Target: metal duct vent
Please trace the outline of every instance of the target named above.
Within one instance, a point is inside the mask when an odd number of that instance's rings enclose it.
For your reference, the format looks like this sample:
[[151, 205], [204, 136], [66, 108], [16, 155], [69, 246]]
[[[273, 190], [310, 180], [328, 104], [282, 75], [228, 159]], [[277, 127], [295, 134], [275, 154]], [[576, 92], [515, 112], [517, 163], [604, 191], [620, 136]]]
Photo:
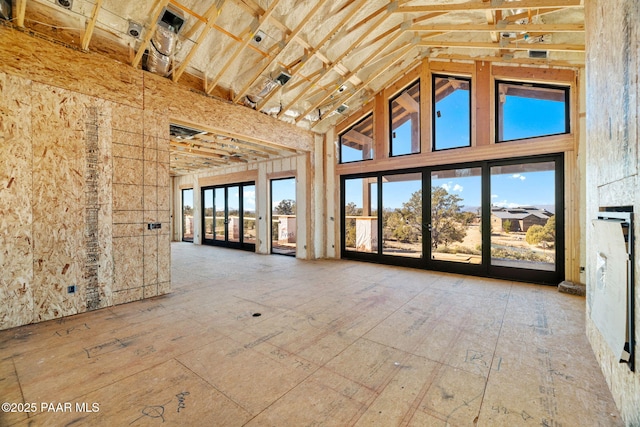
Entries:
[[258, 103], [268, 94], [277, 87], [280, 85], [277, 82], [267, 77], [262, 77], [258, 84], [251, 88], [245, 97], [244, 104], [250, 107], [255, 108]]
[[529, 58], [543, 59], [547, 59], [548, 53], [547, 55], [547, 51], [541, 50], [530, 50], [529, 53]]
[[9, 0], [0, 0], [0, 18], [7, 20], [11, 20], [12, 18], [12, 10], [11, 1]]
[[165, 77], [169, 74], [171, 62], [171, 56], [174, 54], [177, 42], [177, 35], [169, 24], [161, 21], [158, 24], [155, 32], [150, 44], [146, 64], [146, 70]]

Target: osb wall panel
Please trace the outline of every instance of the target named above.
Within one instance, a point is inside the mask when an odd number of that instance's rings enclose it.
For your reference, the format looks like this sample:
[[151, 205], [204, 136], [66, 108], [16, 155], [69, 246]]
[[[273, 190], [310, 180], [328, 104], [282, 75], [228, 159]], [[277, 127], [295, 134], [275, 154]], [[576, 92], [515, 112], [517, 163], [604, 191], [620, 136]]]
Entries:
[[143, 73], [129, 66], [105, 58], [93, 53], [64, 48], [55, 44], [0, 25], [0, 71], [19, 76], [35, 81], [67, 89], [143, 109], [142, 80]]
[[[114, 303], [122, 303], [155, 296], [170, 291], [170, 255], [169, 224], [170, 220], [169, 191], [169, 121], [162, 112], [136, 110], [126, 106], [117, 106], [113, 121], [114, 145], [114, 250], [115, 277], [114, 282]], [[148, 223], [161, 223], [161, 229], [148, 230]]]
[[31, 161], [32, 157], [31, 140], [31, 115], [30, 90], [31, 82], [0, 73], [0, 330], [32, 322], [33, 315], [33, 258], [32, 243], [33, 239], [31, 230], [32, 220], [31, 204], [32, 190]]
[[245, 107], [222, 101], [194, 92], [186, 91], [178, 85], [167, 79], [146, 73], [144, 78], [145, 92], [145, 105], [152, 105], [159, 110], [167, 109], [171, 117], [183, 121], [195, 123], [214, 129], [222, 129], [252, 140], [264, 141], [311, 152], [313, 148], [313, 133], [292, 125], [283, 122], [261, 113]]
[[[34, 257], [34, 321], [47, 320], [105, 306], [110, 303], [111, 284], [108, 240], [111, 234], [109, 178], [110, 168], [107, 164], [109, 135], [108, 110], [105, 102], [81, 94], [33, 82], [31, 93], [32, 110], [33, 176], [33, 221]], [[87, 150], [89, 137], [95, 139], [96, 161], [93, 191], [98, 191], [93, 200], [87, 185], [88, 176]], [[90, 208], [94, 208], [97, 215], [91, 224], [87, 222]], [[67, 294], [67, 286], [76, 285], [76, 293]], [[95, 282], [89, 281], [94, 276]]]
[[[0, 158], [0, 232], [0, 279], [0, 328], [7, 328], [170, 292], [170, 222], [169, 119], [166, 111], [142, 110], [142, 72], [107, 61], [95, 56], [77, 52], [0, 27], [0, 71], [0, 103], [1, 135]], [[89, 159], [95, 159], [95, 181], [88, 187]], [[146, 230], [147, 222], [161, 222], [161, 230]], [[66, 288], [76, 284], [76, 294], [68, 294]], [[97, 276], [97, 282], [87, 289], [87, 283]], [[91, 149], [87, 143], [89, 138], [98, 145]], [[37, 61], [46, 57], [47, 68]], [[11, 46], [20, 45], [24, 53]]]
[[[639, 165], [638, 153], [639, 145], [638, 129], [640, 105], [640, 89], [638, 79], [640, 63], [640, 4], [635, 0], [622, 0], [615, 2], [604, 0], [588, 0], [585, 5], [586, 13], [587, 57], [587, 115], [586, 124], [587, 156], [586, 163], [587, 185], [586, 221], [587, 235], [587, 334], [615, 400], [627, 425], [640, 425], [640, 369], [633, 374], [625, 364], [620, 364], [589, 317], [596, 283], [596, 243], [591, 224], [601, 206], [633, 206], [634, 212], [640, 212], [640, 184], [637, 176]], [[640, 290], [640, 257], [636, 256], [635, 267], [636, 347], [636, 364], [640, 350]], [[640, 253], [640, 240], [636, 231], [636, 254]]]

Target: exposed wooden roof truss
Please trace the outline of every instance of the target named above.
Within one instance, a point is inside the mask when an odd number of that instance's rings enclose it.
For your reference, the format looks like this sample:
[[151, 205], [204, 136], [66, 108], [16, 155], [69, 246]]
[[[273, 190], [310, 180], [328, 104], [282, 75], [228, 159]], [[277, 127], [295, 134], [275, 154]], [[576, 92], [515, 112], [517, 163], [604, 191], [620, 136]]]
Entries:
[[[140, 0], [133, 2], [109, 0], [73, 0], [71, 9], [62, 8], [55, 0], [14, 0], [11, 24], [82, 49], [93, 51], [139, 68], [145, 66], [145, 52], [152, 48], [153, 39], [166, 7], [176, 12], [185, 22], [176, 34], [179, 47], [170, 57], [171, 65], [166, 77], [185, 87], [258, 110], [284, 121], [319, 132], [324, 132], [369, 101], [378, 92], [425, 58], [454, 60], [479, 58], [504, 62], [515, 61], [519, 64], [584, 66], [584, 7], [581, 0], [325, 0], [311, 1], [285, 0]], [[258, 160], [275, 154], [258, 147], [237, 145], [238, 149], [230, 154], [207, 152], [214, 163]], [[222, 140], [209, 141], [196, 138], [198, 149], [225, 151]], [[175, 141], [172, 150], [179, 154], [186, 152], [185, 141]], [[549, 52], [546, 58], [529, 57], [530, 49]], [[137, 23], [142, 30], [136, 37], [129, 33], [130, 23]]]

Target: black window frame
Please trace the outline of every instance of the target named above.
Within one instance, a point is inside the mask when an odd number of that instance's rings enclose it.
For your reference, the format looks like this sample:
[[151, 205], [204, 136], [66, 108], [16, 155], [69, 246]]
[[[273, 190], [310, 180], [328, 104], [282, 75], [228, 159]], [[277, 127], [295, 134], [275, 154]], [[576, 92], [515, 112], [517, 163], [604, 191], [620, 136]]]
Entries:
[[[565, 195], [564, 191], [565, 179], [564, 173], [565, 161], [564, 152], [539, 155], [427, 166], [414, 168], [374, 171], [362, 173], [340, 175], [340, 258], [347, 259], [453, 273], [556, 286], [565, 278], [565, 256], [567, 249], [565, 239]], [[383, 177], [387, 175], [394, 175], [412, 173], [423, 173], [423, 221], [426, 221], [424, 212], [430, 212], [431, 172], [450, 169], [481, 168], [482, 179], [481, 188], [482, 230], [491, 230], [491, 168], [495, 166], [514, 165], [522, 163], [555, 162], [555, 197], [556, 237], [557, 247], [555, 255], [555, 271], [533, 270], [516, 267], [499, 266], [491, 264], [491, 232], [484, 232], [481, 237], [482, 241], [482, 264], [467, 264], [435, 260], [431, 256], [430, 241], [426, 234], [422, 235], [423, 247], [423, 258], [415, 258], [384, 254], [382, 241]], [[346, 209], [345, 184], [347, 180], [360, 178], [376, 180], [378, 223], [377, 222], [378, 240], [376, 250], [371, 252], [355, 251], [346, 247], [345, 228]]]
[[[366, 114], [361, 118], [339, 134], [338, 141], [339, 149], [338, 164], [348, 164], [373, 160], [375, 157], [375, 117], [372, 111]], [[372, 137], [371, 157], [357, 160], [345, 161], [343, 159], [343, 145], [342, 140], [343, 136], [352, 130], [356, 127], [364, 122], [370, 118], [371, 119], [372, 125]]]
[[398, 154], [393, 154], [393, 142], [394, 138], [393, 135], [394, 131], [393, 124], [393, 113], [392, 115], [393, 108], [391, 104], [397, 99], [416, 85], [418, 89], [418, 103], [420, 107], [420, 100], [422, 96], [421, 85], [420, 79], [418, 78], [405, 86], [392, 97], [388, 100], [389, 113], [388, 117], [389, 123], [389, 157], [399, 157], [420, 154], [422, 150], [421, 144], [422, 136], [422, 128], [421, 123], [422, 109], [423, 108], [419, 108], [417, 121], [418, 125], [418, 152], [413, 152]]
[[[473, 138], [473, 115], [472, 104], [473, 100], [472, 91], [473, 78], [469, 77], [445, 74], [434, 73], [432, 75], [431, 108], [432, 112], [431, 116], [432, 122], [432, 144], [431, 148], [433, 152], [452, 150], [471, 147]], [[469, 141], [468, 145], [444, 148], [437, 148], [436, 131], [437, 128], [436, 121], [438, 111], [436, 109], [436, 83], [435, 85], [436, 78], [463, 80], [469, 83], [469, 102], [468, 106], [469, 120]]]
[[[545, 137], [561, 135], [567, 135], [571, 133], [571, 89], [570, 85], [554, 84], [530, 82], [504, 79], [495, 79], [494, 94], [495, 114], [494, 118], [495, 134], [494, 140], [496, 144], [522, 141]], [[560, 90], [564, 91], [565, 117], [565, 131], [558, 133], [548, 134], [505, 140], [500, 140], [500, 132], [503, 122], [500, 113], [500, 93], [499, 88], [500, 84], [516, 85], [526, 87], [533, 87]]]
[[185, 191], [191, 191], [192, 205], [195, 205], [195, 193], [194, 188], [182, 188], [181, 191], [181, 225], [182, 223], [181, 230], [181, 241], [185, 242], [194, 243], [195, 235], [195, 225], [193, 221], [195, 217], [193, 213], [195, 213], [195, 206], [191, 206], [192, 212], [192, 227], [193, 234], [191, 238], [185, 238], [185, 224], [184, 220], [185, 216], [185, 207], [184, 198]]
[[[238, 249], [255, 252], [256, 247], [256, 243], [248, 243], [244, 241], [244, 188], [248, 186], [256, 186], [255, 181], [247, 181], [243, 182], [215, 185], [201, 187], [201, 223], [202, 245], [220, 246], [234, 249]], [[238, 241], [229, 240], [226, 229], [224, 239], [210, 239], [206, 238], [206, 230], [205, 209], [204, 205], [205, 201], [205, 191], [213, 190], [214, 214], [213, 221], [213, 234], [215, 237], [215, 208], [216, 204], [215, 195], [215, 189], [224, 189], [225, 219], [225, 224], [228, 213], [228, 189], [233, 187], [238, 187], [239, 195], [239, 205], [238, 210], [240, 215], [239, 228], [239, 237]]]

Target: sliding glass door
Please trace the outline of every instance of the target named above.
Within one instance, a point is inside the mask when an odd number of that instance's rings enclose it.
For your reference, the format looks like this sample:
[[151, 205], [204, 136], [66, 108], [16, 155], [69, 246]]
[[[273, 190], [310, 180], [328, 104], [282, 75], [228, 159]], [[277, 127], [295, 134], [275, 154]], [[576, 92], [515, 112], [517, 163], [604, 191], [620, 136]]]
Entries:
[[296, 255], [297, 240], [296, 231], [297, 224], [296, 193], [296, 183], [295, 178], [287, 178], [283, 179], [276, 179], [271, 181], [271, 253], [294, 256]]
[[428, 225], [430, 239], [431, 261], [437, 261], [476, 265], [482, 264], [482, 219], [483, 215], [482, 202], [482, 167], [462, 167], [432, 171], [429, 175], [431, 192]]
[[181, 191], [182, 199], [182, 241], [193, 242], [194, 236], [193, 209], [193, 189], [184, 189]]
[[202, 188], [203, 217], [202, 221], [203, 227], [203, 243], [255, 251], [255, 236], [256, 232], [255, 215], [255, 183], [244, 183]]
[[563, 155], [555, 155], [535, 158], [479, 162], [414, 170], [373, 173], [341, 177], [342, 209], [342, 257], [376, 262], [532, 282], [556, 284], [564, 278], [563, 189]]
[[558, 249], [562, 248], [561, 212], [562, 201], [558, 200], [561, 183], [558, 174], [562, 174], [554, 161], [538, 161], [534, 162], [510, 162], [491, 166], [490, 171], [491, 204], [490, 271], [500, 276], [516, 270], [520, 273], [508, 275], [514, 278], [521, 274], [533, 277], [543, 276], [547, 273], [553, 273], [558, 270], [559, 256]]

